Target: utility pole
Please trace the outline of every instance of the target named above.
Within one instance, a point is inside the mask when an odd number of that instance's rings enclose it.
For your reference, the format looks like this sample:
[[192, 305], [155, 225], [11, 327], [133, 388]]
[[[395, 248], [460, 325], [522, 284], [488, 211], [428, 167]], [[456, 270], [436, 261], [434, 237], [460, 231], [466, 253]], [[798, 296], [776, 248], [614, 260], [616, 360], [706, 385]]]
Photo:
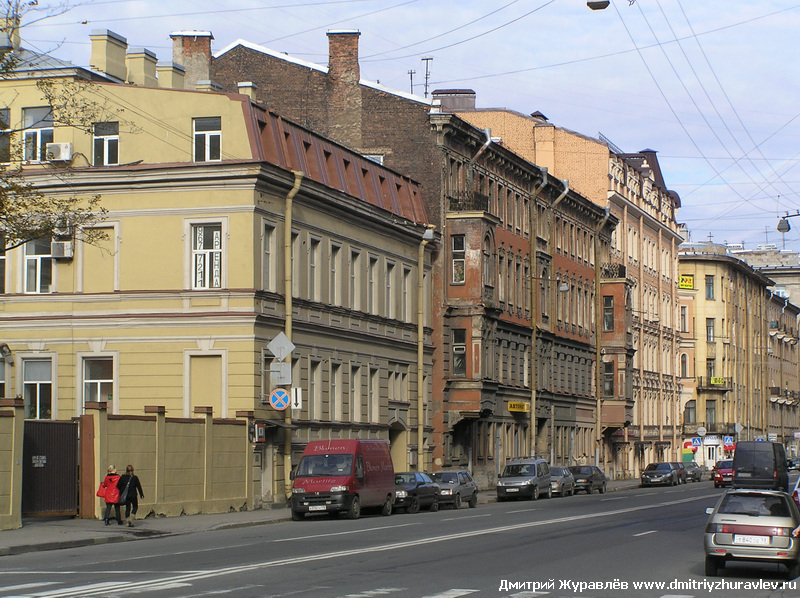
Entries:
[[415, 70], [409, 70], [408, 73], [410, 77], [410, 93], [412, 94], [414, 93], [413, 86], [414, 86], [413, 81], [413, 77], [416, 72]]
[[433, 57], [423, 57], [422, 59], [425, 63], [425, 67], [424, 90], [424, 97], [427, 98], [428, 96], [428, 85], [430, 74], [430, 63], [433, 59]]

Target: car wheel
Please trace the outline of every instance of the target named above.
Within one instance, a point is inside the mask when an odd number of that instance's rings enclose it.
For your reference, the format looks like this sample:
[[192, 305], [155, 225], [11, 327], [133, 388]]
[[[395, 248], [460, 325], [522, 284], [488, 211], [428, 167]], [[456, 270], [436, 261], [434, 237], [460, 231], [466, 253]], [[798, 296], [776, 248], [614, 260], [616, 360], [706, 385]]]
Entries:
[[718, 570], [721, 566], [720, 558], [715, 556], [710, 555], [706, 555], [705, 560], [705, 576], [717, 576]]
[[679, 483], [679, 481], [673, 478], [671, 486], [677, 486]]
[[538, 486], [534, 486], [534, 489], [532, 493], [531, 498], [533, 500], [538, 500], [539, 496], [539, 491]]
[[[393, 501], [392, 496], [388, 496], [381, 510], [381, 515], [388, 516], [392, 514], [393, 505]], [[417, 503], [417, 510], [419, 510], [419, 506]]]
[[718, 488], [720, 487], [718, 483], [715, 482], [714, 484], [714, 488]]
[[570, 488], [569, 495], [570, 496], [574, 496], [575, 492], [575, 488], [574, 485]]
[[292, 521], [300, 521], [304, 519], [305, 513], [299, 512], [293, 510], [292, 509], [291, 514]]
[[456, 509], [460, 509], [462, 505], [461, 495], [458, 492], [455, 496], [453, 504], [453, 508]]
[[478, 501], [477, 492], [471, 496], [468, 502], [468, 506], [471, 508], [476, 508], [477, 506]]
[[547, 497], [548, 499], [552, 499], [553, 494], [552, 493], [552, 488], [550, 487], [548, 487], [547, 492]]
[[800, 576], [800, 562], [796, 561], [791, 564], [792, 565], [787, 565], [788, 571], [788, 580], [792, 580]]
[[430, 513], [431, 512], [437, 512], [439, 509], [439, 502], [438, 497], [439, 496], [435, 497], [429, 508]]
[[603, 495], [606, 491], [606, 484], [605, 481], [599, 489], [599, 493]]
[[358, 519], [360, 516], [360, 502], [358, 496], [354, 496], [351, 501], [350, 506], [347, 511], [347, 519]]
[[420, 502], [418, 496], [412, 496], [409, 504], [406, 510], [407, 513], [414, 514], [418, 513], [420, 509]]

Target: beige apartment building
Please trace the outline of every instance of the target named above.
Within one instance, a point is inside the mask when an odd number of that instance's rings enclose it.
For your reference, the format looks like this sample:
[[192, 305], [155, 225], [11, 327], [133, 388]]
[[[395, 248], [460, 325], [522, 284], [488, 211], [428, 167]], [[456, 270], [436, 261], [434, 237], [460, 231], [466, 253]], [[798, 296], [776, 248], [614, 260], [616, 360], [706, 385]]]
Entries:
[[[93, 32], [91, 70], [25, 51], [12, 78], [0, 81], [0, 104], [12, 129], [4, 135], [14, 145], [21, 143], [26, 178], [47, 196], [99, 195], [107, 213], [100, 224], [105, 238], [92, 245], [81, 242], [82, 232], [66, 226], [57, 238], [33, 240], [0, 256], [0, 291], [3, 295], [0, 339], [11, 351], [0, 364], [0, 396], [23, 398], [27, 418], [66, 420], [84, 414], [87, 404], [103, 404], [110, 415], [141, 415], [152, 405], [164, 408], [168, 417], [190, 419], [200, 412], [221, 420], [244, 418], [257, 425], [252, 455], [259, 502], [283, 501], [289, 468], [309, 440], [320, 438], [381, 438], [390, 441], [397, 470], [429, 465], [431, 337], [429, 277], [433, 244], [419, 187], [414, 181], [284, 119], [251, 101], [246, 83], [239, 93], [219, 93], [208, 80], [193, 90], [183, 90], [182, 67], [158, 64], [153, 52], [128, 49], [126, 39], [109, 31]], [[75, 120], [67, 124], [63, 110], [51, 110], [36, 83], [46, 78], [75, 98]], [[300, 389], [288, 411], [278, 411], [269, 404], [272, 390], [290, 386]], [[269, 344], [284, 332], [295, 346], [281, 369]]]
[[738, 258], [724, 245], [709, 243], [684, 243], [679, 251], [680, 285], [679, 327], [681, 340], [678, 363], [681, 382], [682, 440], [685, 449], [695, 451], [695, 460], [702, 465], [710, 466], [720, 459], [731, 455], [738, 440], [771, 440], [783, 443], [789, 454], [797, 454], [798, 411], [800, 382], [798, 374], [798, 307], [768, 289], [774, 282]]
[[[634, 477], [649, 461], [680, 459], [680, 388], [676, 368], [679, 339], [677, 333], [677, 252], [682, 239], [675, 217], [681, 202], [676, 192], [668, 190], [654, 150], [626, 154], [607, 140], [590, 137], [552, 124], [539, 112], [527, 115], [507, 109], [475, 107], [475, 93], [470, 90], [442, 90], [433, 92], [434, 100], [475, 126], [490, 129], [498, 142], [561, 179], [567, 180], [569, 187], [597, 204], [607, 208], [619, 222], [612, 237], [609, 261], [600, 265], [600, 302], [594, 309], [603, 311], [606, 323], [600, 333], [600, 367], [595, 383], [602, 411], [595, 460], [614, 478]], [[624, 323], [614, 328], [613, 321]]]

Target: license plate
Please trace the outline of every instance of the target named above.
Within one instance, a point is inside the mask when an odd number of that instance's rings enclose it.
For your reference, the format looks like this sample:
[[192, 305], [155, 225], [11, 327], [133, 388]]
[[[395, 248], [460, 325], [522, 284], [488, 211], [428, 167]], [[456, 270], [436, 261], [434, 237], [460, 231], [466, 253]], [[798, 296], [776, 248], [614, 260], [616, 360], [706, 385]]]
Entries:
[[768, 546], [770, 543], [770, 536], [764, 536], [742, 535], [736, 534], [738, 535], [734, 535], [734, 544], [751, 545]]
[[309, 506], [309, 511], [325, 511], [327, 506], [323, 505], [311, 505], [313, 506]]
[[742, 478], [748, 478], [752, 477], [752, 474], [748, 472], [739, 472], [738, 474], [737, 472], [737, 477]]
[[510, 493], [513, 492], [517, 492], [520, 490], [517, 488], [508, 488], [506, 491]]

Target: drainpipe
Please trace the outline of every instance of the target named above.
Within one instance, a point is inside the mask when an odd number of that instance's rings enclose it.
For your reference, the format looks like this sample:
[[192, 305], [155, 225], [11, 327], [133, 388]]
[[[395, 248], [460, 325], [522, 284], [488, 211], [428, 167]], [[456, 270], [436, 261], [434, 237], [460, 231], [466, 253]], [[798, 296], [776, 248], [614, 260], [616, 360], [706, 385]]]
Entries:
[[537, 201], [541, 192], [548, 183], [548, 173], [547, 168], [541, 168], [542, 179], [541, 184], [536, 187], [532, 194], [531, 220], [530, 235], [531, 284], [530, 288], [531, 298], [531, 400], [529, 419], [529, 456], [534, 457], [535, 453], [537, 425], [536, 412], [537, 390], [537, 334], [538, 316], [540, 309], [537, 303], [538, 296], [536, 280], [540, 280], [538, 276], [536, 255], [537, 223], [538, 214]]
[[473, 169], [474, 165], [478, 159], [488, 148], [492, 144], [491, 129], [487, 128], [483, 130], [486, 140], [473, 157], [468, 161], [467, 184], [467, 197], [465, 198], [472, 202], [473, 178]]
[[[292, 323], [293, 297], [292, 293], [293, 285], [292, 258], [292, 201], [299, 190], [305, 174], [301, 171], [293, 171], [294, 177], [294, 185], [286, 196], [285, 205], [284, 252], [284, 270], [285, 278], [284, 283], [285, 305], [285, 334], [290, 341], [292, 336]], [[292, 442], [291, 427], [292, 419], [290, 407], [284, 411], [286, 428], [284, 432], [285, 437], [284, 450], [284, 471], [285, 493], [287, 500], [291, 500], [291, 489], [292, 483], [290, 477], [292, 467], [291, 446]]]
[[564, 187], [563, 191], [556, 199], [553, 203], [552, 208], [554, 208], [564, 199], [567, 194], [569, 190], [569, 180], [567, 179], [561, 180]]
[[418, 261], [417, 302], [418, 306], [417, 313], [417, 419], [417, 471], [425, 471], [424, 432], [424, 389], [423, 385], [424, 375], [424, 365], [423, 361], [424, 353], [424, 264], [425, 248], [428, 242], [433, 240], [435, 225], [427, 225], [419, 246]]
[[602, 321], [602, 299], [600, 281], [601, 274], [600, 259], [600, 234], [610, 217], [610, 207], [606, 206], [604, 216], [597, 228], [594, 239], [595, 249], [594, 254], [595, 286], [595, 317], [596, 339], [596, 396], [595, 447], [595, 466], [599, 467], [600, 451], [602, 444], [602, 416], [601, 409], [602, 405], [601, 398], [603, 381], [601, 367], [602, 352], [601, 347]]

